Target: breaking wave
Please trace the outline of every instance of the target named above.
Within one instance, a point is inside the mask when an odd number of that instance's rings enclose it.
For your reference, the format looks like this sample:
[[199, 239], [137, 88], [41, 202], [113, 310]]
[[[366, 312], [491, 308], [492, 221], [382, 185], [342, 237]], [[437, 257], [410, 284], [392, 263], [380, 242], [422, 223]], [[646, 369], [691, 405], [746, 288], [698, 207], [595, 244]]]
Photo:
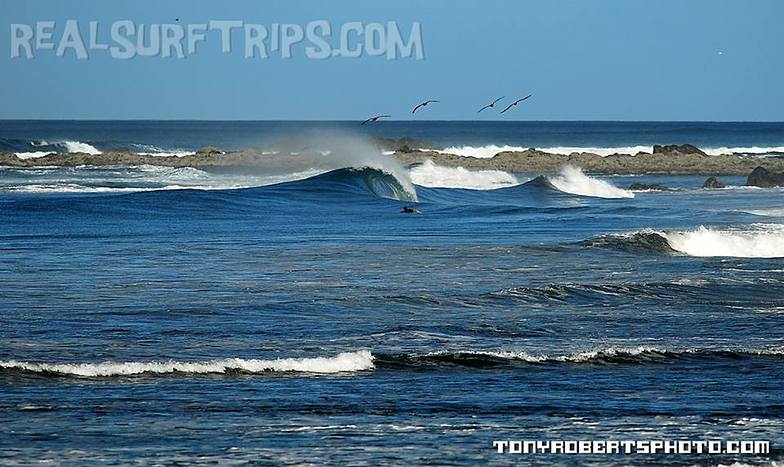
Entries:
[[664, 252], [675, 252], [696, 257], [732, 257], [755, 258], [784, 258], [784, 224], [752, 224], [750, 225], [720, 229], [701, 226], [693, 230], [677, 231], [657, 231], [649, 229], [631, 233], [605, 235], [588, 243], [596, 247], [605, 247], [629, 251], [644, 250]]
[[341, 353], [332, 357], [292, 358], [268, 360], [232, 358], [192, 362], [173, 361], [129, 362], [73, 363], [39, 363], [19, 361], [0, 361], [0, 371], [16, 371], [39, 374], [84, 377], [102, 377], [184, 373], [189, 374], [215, 374], [246, 373], [251, 374], [284, 372], [326, 374], [371, 370], [374, 368], [373, 357], [369, 351], [358, 351]]
[[489, 190], [518, 185], [518, 179], [509, 173], [496, 170], [487, 170], [473, 171], [460, 167], [446, 167], [437, 165], [431, 160], [427, 160], [423, 163], [410, 168], [411, 179], [414, 184], [427, 187], [456, 188], [483, 190]]
[[391, 353], [363, 351], [346, 352], [327, 357], [273, 359], [269, 360], [236, 358], [229, 358], [201, 361], [144, 361], [80, 363], [45, 363], [9, 360], [0, 362], [0, 375], [11, 375], [15, 374], [56, 377], [99, 378], [145, 376], [246, 375], [285, 373], [309, 375], [351, 373], [379, 370], [414, 369], [441, 367], [458, 367], [481, 368], [516, 365], [550, 365], [571, 364], [575, 365], [650, 364], [666, 364], [678, 361], [731, 361], [757, 357], [780, 358], [784, 355], [784, 349], [777, 347], [762, 349], [724, 348], [698, 348], [668, 349], [650, 346], [622, 347], [611, 346], [568, 353], [540, 353], [524, 351], [445, 350], [421, 353]]
[[558, 175], [547, 177], [548, 182], [556, 189], [563, 192], [583, 196], [605, 198], [634, 198], [635, 194], [630, 191], [619, 188], [606, 181], [601, 180], [585, 175], [579, 167], [567, 165], [563, 167]]
[[758, 349], [721, 349], [701, 348], [667, 349], [649, 346], [638, 346], [636, 347], [608, 347], [562, 354], [541, 354], [522, 351], [440, 351], [418, 354], [375, 354], [375, 364], [377, 368], [392, 367], [430, 367], [437, 366], [492, 367], [519, 364], [631, 364], [666, 363], [679, 360], [703, 360], [707, 361], [728, 360], [756, 357], [784, 357], [784, 348]]
[[352, 167], [334, 170], [302, 180], [280, 184], [280, 187], [295, 189], [305, 189], [306, 187], [321, 192], [331, 188], [339, 191], [360, 189], [371, 193], [379, 197], [404, 201], [417, 201], [417, 192], [410, 180], [406, 178], [399, 178], [394, 174], [379, 169], [367, 167], [359, 168]]

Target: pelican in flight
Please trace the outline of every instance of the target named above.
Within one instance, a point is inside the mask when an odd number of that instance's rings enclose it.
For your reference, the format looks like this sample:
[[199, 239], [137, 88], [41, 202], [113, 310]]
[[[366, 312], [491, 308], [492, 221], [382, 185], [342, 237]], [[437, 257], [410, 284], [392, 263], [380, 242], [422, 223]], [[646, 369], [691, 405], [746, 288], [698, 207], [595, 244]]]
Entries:
[[384, 118], [391, 118], [391, 115], [378, 115], [371, 117], [362, 122], [361, 125], [364, 125], [368, 123], [374, 123], [378, 121], [379, 119]]
[[419, 108], [424, 107], [431, 103], [436, 103], [441, 102], [438, 100], [428, 100], [419, 104], [415, 107], [413, 108], [412, 113], [412, 114], [416, 112]]
[[518, 99], [505, 108], [504, 110], [500, 112], [502, 114], [506, 112], [511, 108], [516, 105], [520, 102], [524, 101], [532, 96], [532, 94], [530, 94], [522, 98]]
[[479, 113], [488, 108], [494, 108], [495, 104], [499, 101], [505, 97], [503, 96], [496, 99], [491, 103], [486, 105], [480, 109], [479, 109], [477, 113]]

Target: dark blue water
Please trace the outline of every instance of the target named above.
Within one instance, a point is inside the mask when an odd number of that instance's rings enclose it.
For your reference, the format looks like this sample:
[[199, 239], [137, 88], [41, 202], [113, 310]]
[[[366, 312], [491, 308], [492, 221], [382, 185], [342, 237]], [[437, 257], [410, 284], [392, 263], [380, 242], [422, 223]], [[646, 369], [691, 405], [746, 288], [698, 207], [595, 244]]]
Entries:
[[[407, 180], [372, 169], [342, 169], [276, 184], [238, 189], [171, 189], [172, 177], [203, 187], [226, 184], [226, 175], [193, 170], [164, 174], [153, 168], [0, 169], [0, 463], [204, 463], [224, 461], [285, 464], [376, 465], [380, 464], [591, 463], [595, 465], [781, 463], [784, 440], [784, 193], [779, 189], [700, 190], [704, 177], [592, 177], [515, 174], [517, 182], [493, 191], [415, 186], [420, 214], [400, 214], [403, 205], [414, 205]], [[491, 446], [496, 439], [662, 439], [768, 439], [773, 449], [769, 455], [665, 456], [501, 456]], [[599, 181], [623, 188], [633, 182], [664, 183], [675, 192], [614, 192]], [[64, 137], [93, 142], [92, 125], [84, 134], [62, 133]], [[725, 183], [742, 186], [744, 177], [727, 177]], [[136, 140], [164, 144], [143, 132]], [[724, 135], [732, 146], [743, 142]], [[593, 188], [593, 196], [575, 194]]]

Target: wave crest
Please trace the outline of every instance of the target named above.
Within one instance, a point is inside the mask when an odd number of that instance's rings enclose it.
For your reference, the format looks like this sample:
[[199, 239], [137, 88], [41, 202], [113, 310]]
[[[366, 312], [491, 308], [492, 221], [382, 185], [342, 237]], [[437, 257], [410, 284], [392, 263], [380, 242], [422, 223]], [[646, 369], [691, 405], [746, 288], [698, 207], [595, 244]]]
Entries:
[[550, 184], [556, 189], [563, 192], [582, 196], [606, 198], [612, 199], [621, 198], [634, 198], [635, 194], [630, 191], [621, 189], [606, 181], [587, 176], [583, 172], [579, 167], [568, 165], [563, 167], [558, 175], [546, 177]]
[[667, 349], [649, 346], [638, 346], [636, 347], [607, 347], [561, 354], [537, 354], [524, 351], [439, 351], [420, 354], [404, 354], [378, 355], [376, 361], [377, 367], [422, 367], [455, 366], [479, 368], [492, 367], [520, 364], [640, 364], [665, 363], [677, 360], [691, 359], [700, 360], [733, 360], [757, 356], [780, 357], [784, 355], [784, 348], [759, 349], [721, 349], [701, 348]]
[[590, 242], [590, 246], [611, 248], [627, 251], [642, 250], [664, 252], [675, 252], [696, 257], [732, 257], [755, 258], [784, 258], [784, 224], [752, 224], [750, 225], [721, 229], [702, 226], [692, 230], [663, 232], [647, 229], [633, 233], [605, 235]]
[[520, 181], [509, 173], [497, 170], [484, 170], [476, 171], [468, 170], [462, 167], [446, 167], [437, 165], [430, 159], [409, 169], [413, 184], [429, 187], [474, 189], [479, 190], [489, 190], [518, 185]]
[[325, 374], [371, 370], [374, 368], [373, 357], [369, 351], [343, 352], [332, 357], [294, 358], [267, 360], [233, 358], [196, 362], [167, 361], [159, 362], [120, 362], [82, 363], [37, 363], [18, 361], [0, 361], [0, 369], [48, 375], [91, 377], [129, 376], [148, 374], [172, 374], [176, 373], [199, 374], [223, 374], [235, 372], [255, 374], [260, 373], [288, 372]]

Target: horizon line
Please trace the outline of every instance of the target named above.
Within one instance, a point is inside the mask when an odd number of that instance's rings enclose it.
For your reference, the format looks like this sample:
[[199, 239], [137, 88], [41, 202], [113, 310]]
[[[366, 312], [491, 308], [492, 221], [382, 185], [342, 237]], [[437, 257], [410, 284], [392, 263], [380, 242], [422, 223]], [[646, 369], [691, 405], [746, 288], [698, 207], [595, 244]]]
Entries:
[[[207, 123], [222, 122], [275, 122], [298, 123], [361, 123], [364, 119], [326, 119], [322, 120], [316, 119], [188, 119], [166, 118], [161, 119], [149, 118], [122, 118], [118, 119], [106, 118], [89, 118], [85, 119], [79, 118], [0, 118], [0, 122], [203, 122]], [[563, 120], [461, 120], [457, 119], [415, 120], [399, 120], [390, 119], [373, 123], [373, 127], [390, 123], [519, 123], [761, 123], [784, 124], [784, 120], [602, 120], [598, 119], [594, 120], [569, 119]]]

